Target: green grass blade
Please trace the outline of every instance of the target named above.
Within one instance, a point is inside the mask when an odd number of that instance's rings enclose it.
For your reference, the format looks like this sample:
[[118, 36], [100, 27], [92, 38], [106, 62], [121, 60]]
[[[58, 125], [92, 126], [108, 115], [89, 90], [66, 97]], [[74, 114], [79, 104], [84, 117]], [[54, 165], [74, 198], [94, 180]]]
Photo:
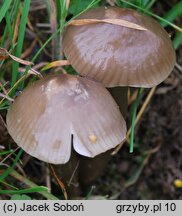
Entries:
[[[11, 176], [18, 180], [22, 182], [29, 187], [34, 188], [39, 186], [37, 185], [36, 184], [25, 177], [21, 175], [17, 172], [14, 170], [12, 170], [10, 174]], [[46, 198], [50, 200], [57, 200], [60, 199], [47, 191], [40, 191], [39, 193]]]
[[[60, 27], [56, 32], [49, 37], [41, 47], [36, 53], [32, 59], [31, 58], [31, 62], [34, 62], [38, 57], [43, 50], [49, 43], [58, 33], [59, 35], [60, 29]], [[21, 87], [23, 90], [24, 86], [24, 81], [23, 79], [22, 82], [20, 82]], [[23, 73], [26, 74], [27, 74], [27, 73], [31, 66], [27, 66], [26, 69], [27, 70]]]
[[0, 156], [1, 156], [12, 153], [14, 151], [12, 150], [6, 150], [8, 151], [4, 151], [0, 152]]
[[72, 20], [76, 18], [80, 15], [88, 10], [96, 5], [102, 1], [100, 0], [93, 0], [92, 2], [85, 7], [85, 9], [84, 9], [80, 12], [74, 16], [66, 23], [64, 24], [66, 25]]
[[12, 1], [13, 0], [8, 0], [4, 1], [4, 2], [1, 8], [0, 9], [0, 23], [2, 20], [5, 16], [5, 15], [9, 8]]
[[56, 0], [57, 16], [58, 24], [59, 28], [60, 27], [61, 13], [61, 2], [58, 0]]
[[142, 160], [140, 165], [139, 166], [133, 174], [124, 185], [124, 187], [125, 189], [135, 184], [141, 175], [142, 172], [144, 168], [148, 161], [150, 155], [146, 155]]
[[66, 4], [66, 0], [60, 0], [62, 1], [58, 0], [57, 1], [58, 9], [58, 13], [60, 13], [60, 17], [59, 24], [61, 25], [58, 25], [62, 28], [63, 28], [67, 14]]
[[[57, 33], [58, 35], [64, 26], [66, 26], [69, 22], [70, 21], [66, 22], [65, 22], [63, 27], [58, 28], [58, 30], [48, 38], [42, 46], [37, 52], [31, 60], [31, 62], [34, 62], [40, 54], [42, 51], [49, 43], [53, 38], [57, 36]], [[74, 19], [82, 13], [84, 12], [95, 5], [96, 4], [100, 2], [102, 0], [93, 0], [83, 11], [73, 17], [71, 20]], [[30, 66], [27, 66], [25, 74], [27, 73], [30, 68]], [[22, 88], [24, 84], [24, 81], [22, 81]]]
[[20, 194], [29, 193], [33, 193], [37, 192], [37, 193], [45, 191], [49, 191], [48, 190], [46, 187], [42, 186], [37, 186], [39, 187], [36, 187], [28, 189], [14, 190], [0, 190], [0, 194]]
[[8, 182], [2, 181], [3, 184], [8, 186], [9, 187], [14, 188], [12, 189], [18, 190], [18, 188], [12, 185], [7, 183]]
[[[10, 21], [11, 19], [10, 23], [11, 22], [13, 21], [15, 24], [18, 12], [19, 4], [20, 4], [20, 0], [16, 1], [14, 1], [11, 7], [11, 11], [9, 12], [8, 10], [6, 14], [8, 13], [10, 16]], [[10, 29], [6, 24], [5, 29], [0, 41], [0, 46], [3, 47], [6, 39], [7, 39], [8, 29]], [[11, 38], [10, 39], [10, 44], [12, 44]], [[11, 37], [11, 35], [9, 36]], [[12, 31], [13, 33], [13, 30]]]
[[[8, 32], [8, 26], [6, 26], [4, 30], [3, 34], [0, 41], [0, 47], [3, 47], [4, 45], [5, 40]], [[3, 63], [1, 62], [0, 62], [1, 64]]]
[[23, 151], [22, 149], [21, 149], [16, 156], [16, 157], [12, 165], [5, 170], [4, 173], [3, 172], [0, 176], [0, 182], [4, 180], [9, 174], [13, 168], [14, 168], [20, 157]]
[[141, 11], [142, 11], [147, 14], [151, 16], [152, 16], [157, 19], [161, 22], [164, 22], [168, 25], [181, 32], [182, 32], [182, 28], [180, 28], [180, 27], [165, 19], [151, 12], [136, 5], [127, 1], [123, 0], [119, 0], [119, 2], [123, 2], [126, 3], [131, 6], [140, 10]]
[[149, 1], [145, 8], [147, 10], [149, 10], [153, 5], [156, 1], [157, 0], [153, 0]]
[[77, 0], [76, 3], [75, 9], [74, 13], [75, 15], [79, 13], [79, 7], [81, 0]]
[[176, 50], [182, 43], [182, 33], [180, 32], [178, 32], [175, 37], [173, 41], [173, 45]]
[[[178, 16], [182, 15], [182, 1], [179, 2], [173, 6], [171, 10], [165, 14], [163, 18], [171, 22], [175, 20]], [[161, 22], [161, 25], [165, 27], [167, 26], [167, 23], [165, 22]]]
[[92, 6], [92, 7], [99, 6], [98, 3], [94, 4], [96, 3], [92, 0], [74, 0], [70, 2], [69, 11], [74, 16], [78, 14], [84, 10], [84, 9], [88, 7], [89, 4], [93, 5]]
[[137, 111], [137, 109], [139, 101], [139, 96], [140, 96], [142, 92], [142, 88], [141, 88], [139, 89], [138, 90], [138, 91], [136, 99], [133, 105], [132, 118], [131, 128], [130, 143], [130, 153], [133, 153], [134, 139], [135, 123]]
[[8, 106], [2, 106], [1, 105], [0, 110], [6, 110], [10, 107]]
[[91, 188], [87, 195], [86, 194], [85, 200], [88, 200], [92, 195], [95, 188], [95, 186], [91, 186]]
[[5, 18], [6, 22], [7, 26], [6, 24], [8, 31], [9, 35], [9, 39], [11, 48], [12, 51], [13, 49], [13, 30], [11, 24], [10, 14], [7, 12]]
[[[21, 55], [23, 44], [25, 32], [27, 21], [28, 15], [30, 4], [30, 0], [26, 0], [28, 1], [24, 1], [24, 4], [22, 10], [22, 14], [20, 22], [18, 38], [17, 45], [16, 49], [15, 56], [20, 57]], [[17, 79], [19, 63], [14, 61], [12, 65], [13, 73], [12, 72], [12, 77], [11, 88], [14, 85]], [[15, 91], [15, 88], [12, 92], [13, 95]]]

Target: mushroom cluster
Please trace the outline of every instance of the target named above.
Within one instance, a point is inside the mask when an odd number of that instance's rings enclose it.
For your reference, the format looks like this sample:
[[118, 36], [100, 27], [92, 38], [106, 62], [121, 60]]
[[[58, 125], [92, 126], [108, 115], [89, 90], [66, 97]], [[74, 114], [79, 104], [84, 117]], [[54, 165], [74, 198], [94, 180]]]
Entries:
[[117, 105], [105, 87], [127, 86], [138, 87], [151, 87], [159, 84], [169, 75], [173, 68], [175, 63], [175, 53], [170, 39], [167, 33], [154, 19], [130, 9], [124, 9], [116, 7], [101, 7], [91, 9], [77, 17], [77, 19], [96, 19], [100, 20], [109, 19], [122, 19], [141, 26], [146, 30], [142, 31], [110, 23], [95, 23], [78, 26], [70, 25], [66, 27], [63, 37], [63, 47], [65, 55], [73, 67], [82, 77], [70, 75], [60, 75], [50, 76], [43, 78], [24, 90], [11, 107], [7, 115], [7, 121], [8, 131], [18, 145], [31, 155], [47, 162], [57, 164], [65, 163], [70, 159], [71, 146], [72, 140], [74, 149], [80, 154], [89, 157], [93, 157], [114, 147], [121, 143], [125, 137], [126, 133], [126, 124], [121, 114]]

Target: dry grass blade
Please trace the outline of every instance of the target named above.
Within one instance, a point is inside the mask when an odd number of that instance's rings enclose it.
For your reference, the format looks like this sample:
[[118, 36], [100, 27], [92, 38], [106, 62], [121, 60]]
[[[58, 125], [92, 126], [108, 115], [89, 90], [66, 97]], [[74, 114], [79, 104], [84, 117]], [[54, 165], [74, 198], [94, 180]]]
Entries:
[[68, 198], [67, 193], [64, 185], [61, 180], [57, 177], [56, 173], [52, 165], [50, 163], [50, 167], [53, 174], [56, 180], [60, 186], [64, 196], [67, 201]]
[[141, 118], [143, 114], [151, 99], [156, 90], [156, 87], [153, 87], [150, 91], [145, 100], [140, 110], [137, 115], [136, 120], [136, 125], [138, 123]]
[[1, 82], [0, 83], [0, 87], [6, 96], [8, 96], [8, 92], [7, 91]]
[[[26, 78], [28, 78], [31, 74], [35, 75], [39, 75], [37, 76], [42, 77], [41, 73], [35, 70], [38, 69], [41, 67], [43, 66], [41, 65], [45, 65], [45, 62], [42, 62], [36, 65], [32, 68], [29, 69], [27, 73], [22, 76], [14, 85], [8, 92], [5, 92], [6, 96], [10, 97], [9, 96], [9, 95], [14, 88], [22, 81]], [[19, 68], [19, 72], [21, 72], [23, 73], [27, 70], [24, 68]], [[5, 99], [5, 98], [4, 96], [0, 102], [0, 106], [2, 103]]]
[[0, 87], [4, 93], [5, 94], [1, 93], [0, 92], [0, 97], [1, 97], [8, 100], [12, 102], [15, 101], [11, 98], [10, 98], [7, 91], [1, 83], [0, 81]]
[[70, 4], [70, 0], [67, 0], [66, 3], [66, 9], [68, 10]]
[[110, 199], [114, 200], [112, 199], [117, 199], [120, 194], [124, 192], [127, 188], [135, 184], [136, 184], [136, 183], [141, 176], [144, 168], [145, 168], [148, 163], [149, 160], [152, 154], [156, 153], [160, 148], [161, 146], [159, 142], [156, 147], [152, 149], [151, 149], [144, 153], [145, 156], [143, 160], [139, 166], [136, 171], [134, 171], [133, 175], [125, 182], [121, 189], [122, 190], [110, 198]]
[[7, 127], [6, 123], [1, 114], [0, 115], [0, 119], [5, 128], [7, 129]]
[[[153, 95], [156, 89], [156, 87], [153, 87], [150, 91], [141, 108], [137, 115], [135, 123], [135, 125], [137, 125], [143, 114]], [[131, 131], [131, 126], [127, 133], [125, 140], [117, 146], [113, 152], [112, 151], [111, 155], [115, 155], [121, 148], [123, 144], [127, 141], [130, 135]]]
[[63, 66], [70, 65], [70, 62], [67, 60], [57, 60], [59, 61], [54, 61], [50, 63], [49, 63], [42, 68], [41, 71], [43, 71], [47, 70], [51, 68]]
[[119, 19], [105, 19], [101, 20], [97, 19], [81, 19], [79, 20], [72, 20], [72, 21], [68, 23], [68, 27], [70, 25], [74, 25], [76, 26], [92, 24], [99, 23], [107, 23], [115, 25], [117, 25], [133, 29], [140, 30], [142, 31], [147, 30], [147, 29], [141, 26], [131, 22], [125, 20]]
[[17, 40], [19, 29], [20, 22], [21, 14], [22, 13], [18, 12], [18, 17], [17, 15], [16, 23], [13, 25], [15, 25], [14, 29], [13, 40], [13, 44], [15, 44]]
[[41, 73], [32, 68], [31, 67], [29, 71], [28, 69], [28, 73], [39, 76], [39, 77], [43, 77]]
[[0, 48], [0, 59], [5, 59], [9, 57], [15, 61], [20, 63], [24, 65], [32, 65], [33, 63], [32, 62], [21, 59], [15, 56], [10, 54], [5, 48]]
[[129, 106], [136, 100], [137, 94], [137, 89], [130, 97], [130, 93], [129, 91], [128, 102], [128, 106]]
[[28, 65], [26, 66], [30, 65], [34, 65], [33, 64], [32, 62], [21, 59], [10, 54], [8, 55], [15, 61], [20, 63], [24, 65]]
[[72, 174], [68, 183], [68, 188], [71, 184], [75, 174], [78, 169], [79, 165], [79, 161], [78, 161], [75, 167], [75, 169], [74, 169]]
[[30, 12], [35, 11], [42, 10], [46, 9], [46, 5], [44, 0], [40, 0], [38, 1], [36, 0], [32, 0], [31, 3]]
[[159, 150], [161, 146], [160, 142], [159, 144], [158, 142], [157, 146], [152, 149], [151, 149], [144, 153], [146, 154], [146, 155], [144, 159], [136, 171], [133, 175], [124, 185], [122, 189], [122, 192], [127, 188], [135, 184], [138, 180], [141, 175], [144, 168], [147, 164], [152, 154], [154, 154], [159, 151]]
[[[23, 80], [29, 76], [31, 74], [26, 74], [22, 76], [14, 85], [8, 92], [8, 96], [12, 90]], [[2, 98], [1, 102], [0, 100], [0, 106], [2, 103], [5, 99], [6, 98]]]
[[[56, 33], [57, 27], [57, 14], [55, 2], [54, 0], [50, 0], [46, 2], [49, 4], [50, 23], [51, 31], [52, 35], [55, 31]], [[55, 59], [56, 57], [57, 45], [57, 41], [56, 37], [52, 39], [52, 59]]]
[[149, 155], [154, 154], [159, 151], [159, 150], [161, 147], [161, 142], [159, 142], [161, 141], [157, 142], [156, 147], [155, 147], [144, 152], [144, 154]]
[[182, 66], [177, 63], [176, 62], [175, 66], [182, 74]]
[[49, 193], [51, 193], [51, 179], [50, 174], [50, 170], [46, 165], [45, 169], [46, 177], [46, 185], [48, 189]]
[[[27, 73], [30, 75], [31, 74], [36, 75], [40, 77], [43, 77], [42, 74], [33, 68], [30, 68]], [[19, 67], [18, 72], [23, 73], [27, 72], [26, 71], [26, 69], [24, 68], [20, 68]]]
[[13, 99], [6, 95], [2, 93], [0, 93], [0, 97], [5, 98], [10, 101], [13, 102], [14, 102], [14, 99]]
[[[13, 155], [16, 151], [20, 149], [20, 147], [18, 147], [15, 149], [9, 154], [5, 157], [4, 156], [3, 160], [0, 161], [0, 165], [2, 165], [7, 159], [11, 157], [11, 155]], [[1, 118], [2, 118], [2, 117], [1, 116]], [[7, 126], [6, 125], [6, 127], [7, 127]]]
[[0, 60], [3, 60], [8, 58], [9, 56], [7, 50], [3, 48], [0, 48]]
[[36, 44], [38, 39], [36, 38], [38, 37], [36, 37], [31, 44], [29, 48], [24, 51], [21, 56], [21, 58], [25, 58], [30, 55], [30, 54], [34, 48]]
[[117, 2], [115, 1], [117, 0], [106, 0], [111, 6], [115, 6]]

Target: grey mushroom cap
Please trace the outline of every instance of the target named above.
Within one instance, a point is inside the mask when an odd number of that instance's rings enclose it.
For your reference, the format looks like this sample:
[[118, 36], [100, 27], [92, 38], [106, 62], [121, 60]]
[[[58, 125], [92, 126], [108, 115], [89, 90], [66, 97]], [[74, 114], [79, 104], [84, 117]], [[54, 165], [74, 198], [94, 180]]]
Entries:
[[65, 163], [69, 160], [71, 151], [71, 146], [72, 134], [73, 136], [73, 146], [76, 152], [87, 157], [93, 157], [114, 147], [123, 141], [126, 135], [126, 125], [117, 105], [107, 90], [99, 83], [86, 78], [70, 75], [55, 75], [43, 78], [29, 86], [17, 98], [10, 108], [7, 114], [7, 125], [9, 133], [17, 144], [29, 154], [39, 159], [50, 163], [57, 164]]
[[152, 87], [157, 85], [166, 79], [173, 69], [176, 59], [175, 52], [170, 38], [167, 33], [157, 21], [150, 17], [140, 13], [134, 10], [116, 7], [102, 7], [90, 9], [76, 18], [77, 19], [97, 19], [101, 20], [106, 19], [122, 19], [139, 25], [147, 29], [143, 31], [106, 23], [97, 23], [78, 26], [70, 25], [66, 27], [63, 39], [63, 47], [65, 55], [75, 70], [83, 76], [91, 77], [92, 78], [103, 83], [107, 87], [122, 86], [145, 87]]

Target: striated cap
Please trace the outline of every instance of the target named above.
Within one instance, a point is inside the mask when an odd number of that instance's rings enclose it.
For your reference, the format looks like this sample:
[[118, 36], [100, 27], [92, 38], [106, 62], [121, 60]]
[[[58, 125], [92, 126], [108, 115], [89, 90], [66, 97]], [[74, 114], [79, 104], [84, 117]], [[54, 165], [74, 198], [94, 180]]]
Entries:
[[70, 75], [55, 75], [43, 78], [32, 85], [26, 88], [23, 92], [15, 101], [8, 112], [7, 117], [7, 125], [9, 133], [17, 144], [29, 154], [39, 159], [50, 163], [57, 164], [65, 163], [70, 159], [72, 135], [73, 135], [73, 144], [75, 151], [82, 155], [89, 157], [93, 157], [114, 147], [120, 143], [125, 138], [126, 132], [126, 124], [114, 100], [106, 89], [99, 83], [86, 78]]
[[101, 82], [107, 87], [122, 86], [145, 87], [152, 87], [159, 84], [168, 77], [174, 67], [175, 61], [175, 52], [168, 34], [160, 25], [159, 23], [152, 18], [131, 9], [127, 9], [116, 7], [101, 7], [97, 8], [91, 9], [77, 17], [77, 19], [97, 19], [101, 20], [106, 19], [122, 19], [139, 25], [145, 28], [147, 30], [138, 30], [113, 24], [103, 23], [96, 23], [79, 26], [69, 25], [65, 30], [63, 41], [63, 47], [65, 55], [77, 72], [84, 76], [87, 76]]

